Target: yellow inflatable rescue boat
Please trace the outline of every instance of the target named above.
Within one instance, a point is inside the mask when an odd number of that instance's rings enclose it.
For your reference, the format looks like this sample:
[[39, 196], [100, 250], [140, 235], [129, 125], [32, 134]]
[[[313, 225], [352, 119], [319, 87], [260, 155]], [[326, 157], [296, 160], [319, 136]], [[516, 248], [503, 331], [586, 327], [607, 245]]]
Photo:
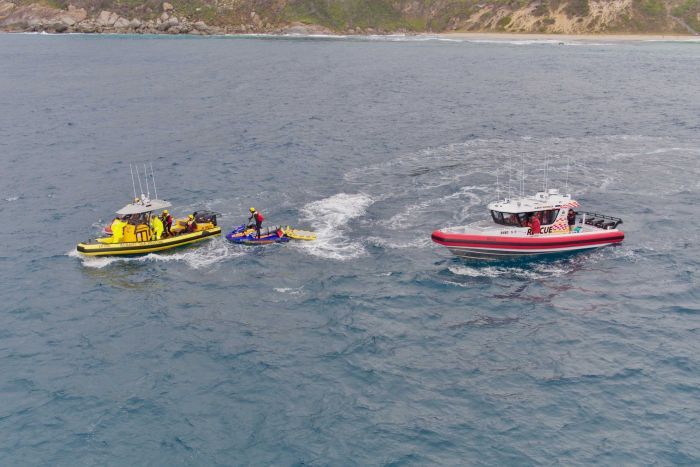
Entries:
[[216, 214], [209, 211], [196, 212], [186, 218], [173, 220], [169, 235], [165, 230], [162, 219], [168, 216], [167, 209], [161, 217], [156, 213], [172, 206], [166, 200], [143, 200], [137, 199], [132, 203], [117, 211], [117, 216], [111, 226], [111, 236], [99, 238], [78, 244], [77, 251], [82, 254], [88, 256], [138, 255], [171, 249], [208, 239], [221, 233], [221, 228], [217, 225]]

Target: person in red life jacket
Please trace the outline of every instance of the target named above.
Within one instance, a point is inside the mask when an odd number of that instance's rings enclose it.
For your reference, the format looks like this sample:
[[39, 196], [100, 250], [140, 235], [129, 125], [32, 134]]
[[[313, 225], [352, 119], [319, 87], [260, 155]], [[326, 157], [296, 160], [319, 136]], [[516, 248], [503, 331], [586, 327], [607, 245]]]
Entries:
[[539, 217], [539, 212], [536, 212], [531, 218], [530, 226], [531, 228], [531, 232], [533, 235], [540, 234], [541, 223]]
[[249, 222], [254, 220], [255, 224], [255, 229], [257, 233], [257, 238], [260, 238], [261, 234], [261, 229], [262, 223], [264, 220], [264, 216], [253, 207], [250, 208], [251, 215], [248, 219]]
[[173, 221], [173, 219], [168, 210], [163, 210], [162, 214], [161, 215], [161, 220], [163, 224], [164, 228], [163, 230], [164, 234], [163, 236], [165, 237], [169, 237], [173, 235], [171, 229]]

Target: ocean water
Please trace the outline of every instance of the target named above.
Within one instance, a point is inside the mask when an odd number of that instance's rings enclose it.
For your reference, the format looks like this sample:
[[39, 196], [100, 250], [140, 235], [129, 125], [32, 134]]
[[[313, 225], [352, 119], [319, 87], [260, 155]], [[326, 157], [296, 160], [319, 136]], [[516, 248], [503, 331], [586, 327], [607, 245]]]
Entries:
[[[244, 38], [0, 35], [0, 280], [0, 465], [517, 465], [554, 464], [663, 465], [700, 463], [700, 343], [698, 196], [700, 188], [700, 44], [664, 42], [597, 43], [544, 41], [485, 42], [412, 39]], [[429, 241], [432, 229], [486, 218], [485, 204], [518, 184], [517, 173], [524, 163], [526, 192], [540, 190], [548, 162], [548, 184], [572, 192], [584, 208], [622, 217], [627, 238], [621, 246], [570, 256], [515, 263], [468, 263]], [[230, 245], [221, 238], [189, 248], [131, 259], [83, 259], [74, 253], [76, 243], [93, 237], [132, 196], [129, 161], [153, 161], [160, 197], [170, 200], [177, 215], [204, 207], [218, 211], [224, 228], [239, 224], [251, 205], [261, 209], [270, 223], [289, 224], [318, 231], [319, 241], [253, 248]]]

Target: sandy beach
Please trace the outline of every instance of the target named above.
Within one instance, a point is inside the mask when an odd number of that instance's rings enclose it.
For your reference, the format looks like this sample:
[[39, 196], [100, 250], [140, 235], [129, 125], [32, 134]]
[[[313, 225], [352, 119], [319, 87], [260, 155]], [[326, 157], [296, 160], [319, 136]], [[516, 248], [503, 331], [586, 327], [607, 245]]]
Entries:
[[608, 42], [613, 41], [671, 41], [700, 42], [700, 36], [686, 35], [637, 34], [582, 34], [578, 35], [572, 34], [532, 34], [522, 33], [518, 34], [512, 33], [456, 32], [438, 34], [438, 36], [446, 38], [474, 40], [492, 40], [515, 41], [521, 40], [550, 41], [560, 41], [564, 42], [573, 41], [604, 41]]

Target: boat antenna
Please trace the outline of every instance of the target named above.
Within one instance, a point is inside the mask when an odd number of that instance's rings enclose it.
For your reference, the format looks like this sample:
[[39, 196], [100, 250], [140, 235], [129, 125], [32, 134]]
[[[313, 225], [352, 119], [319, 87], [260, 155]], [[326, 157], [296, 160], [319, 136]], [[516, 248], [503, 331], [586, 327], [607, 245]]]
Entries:
[[139, 180], [139, 189], [141, 194], [143, 195], [143, 191], [141, 181], [138, 166], [135, 162], [135, 165], [136, 171], [138, 182]]
[[148, 175], [147, 168], [145, 162], [144, 163], [144, 174], [145, 182], [147, 190], [147, 196], [150, 200], [150, 190], [148, 180]]
[[520, 196], [523, 197], [524, 195], [524, 154], [522, 154], [521, 157], [521, 192]]
[[496, 173], [497, 191], [497, 197], [500, 202], [500, 187], [499, 178], [498, 169], [496, 169]]
[[134, 196], [134, 199], [138, 198], [137, 197], [135, 186], [135, 182], [134, 177], [132, 164], [130, 162], [130, 171], [132, 180], [132, 184]]
[[544, 191], [546, 194], [547, 190], [547, 172], [548, 160], [548, 156], [547, 154], [545, 158], [544, 173], [544, 178], [543, 185]]
[[157, 190], [154, 172], [153, 169], [152, 162], [149, 162], [151, 170], [151, 175], [154, 188], [154, 194], [156, 199], [158, 199]]
[[511, 191], [511, 176], [512, 160], [512, 156], [513, 155], [509, 154], [508, 159], [508, 198], [512, 198]]
[[569, 171], [569, 167], [570, 157], [571, 156], [567, 155], [566, 178], [565, 185], [565, 192], [568, 193], [568, 185]]

